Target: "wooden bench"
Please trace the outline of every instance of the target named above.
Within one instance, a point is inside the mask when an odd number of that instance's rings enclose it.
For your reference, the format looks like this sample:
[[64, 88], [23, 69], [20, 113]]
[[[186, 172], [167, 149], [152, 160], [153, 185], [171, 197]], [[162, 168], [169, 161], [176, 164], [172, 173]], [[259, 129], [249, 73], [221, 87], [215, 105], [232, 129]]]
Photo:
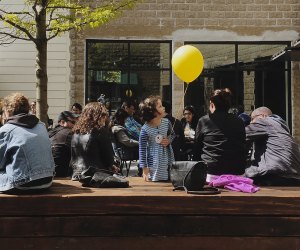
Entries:
[[277, 187], [263, 188], [258, 193], [252, 194], [224, 191], [218, 195], [190, 195], [180, 191], [173, 192], [171, 183], [146, 183], [140, 178], [129, 177], [131, 188], [125, 189], [93, 189], [81, 187], [80, 183], [67, 180], [55, 180], [50, 190], [43, 194], [29, 195], [0, 195], [1, 216], [0, 223], [0, 249], [28, 249], [32, 250], [51, 249], [140, 249], [144, 250], [169, 249], [175, 250], [208, 249], [300, 249], [300, 187]]

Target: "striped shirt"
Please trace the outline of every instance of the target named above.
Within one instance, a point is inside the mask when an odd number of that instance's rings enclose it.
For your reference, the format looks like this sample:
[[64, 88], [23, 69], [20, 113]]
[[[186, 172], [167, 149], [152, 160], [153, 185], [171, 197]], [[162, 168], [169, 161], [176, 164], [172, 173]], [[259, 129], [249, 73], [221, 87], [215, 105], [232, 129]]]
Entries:
[[169, 175], [168, 171], [170, 166], [174, 160], [174, 156], [172, 148], [170, 143], [167, 147], [162, 146], [161, 144], [156, 142], [155, 138], [159, 135], [169, 138], [170, 142], [176, 137], [172, 129], [171, 124], [167, 118], [162, 118], [160, 125], [156, 127], [152, 127], [147, 123], [142, 126], [140, 135], [139, 140], [139, 164], [141, 168], [145, 167], [149, 167], [149, 179], [153, 181], [161, 181], [169, 179]]

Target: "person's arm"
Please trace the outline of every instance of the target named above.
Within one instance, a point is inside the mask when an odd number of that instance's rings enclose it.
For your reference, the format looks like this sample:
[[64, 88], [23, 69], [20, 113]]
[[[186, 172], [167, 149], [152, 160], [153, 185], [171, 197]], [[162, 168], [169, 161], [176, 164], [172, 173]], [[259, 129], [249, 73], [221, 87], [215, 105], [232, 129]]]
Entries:
[[148, 181], [148, 178], [149, 170], [147, 162], [147, 152], [148, 136], [146, 132], [142, 127], [139, 139], [139, 167], [143, 169], [143, 177], [145, 181]]
[[171, 144], [173, 140], [174, 140], [176, 136], [171, 123], [169, 120], [165, 118], [167, 120], [168, 124], [167, 138], [163, 138], [161, 144], [165, 147]]
[[267, 130], [268, 126], [266, 123], [265, 124], [261, 118], [261, 121], [258, 121], [254, 123], [252, 123], [245, 128], [246, 132], [246, 140], [249, 141], [254, 141], [268, 136], [268, 132]]
[[129, 134], [132, 138], [137, 140], [139, 137], [141, 129], [141, 125], [137, 122], [131, 117], [128, 117], [125, 122], [125, 124], [124, 124]]
[[2, 134], [0, 131], [0, 170], [5, 170], [6, 166], [5, 164], [6, 162], [6, 156], [8, 144], [7, 143], [6, 137], [6, 133], [2, 132]]
[[193, 152], [193, 156], [195, 160], [201, 160], [201, 156], [203, 147], [203, 136], [204, 138], [203, 129], [203, 119], [205, 118], [200, 118], [197, 125], [195, 133], [195, 137], [194, 142], [195, 143]]
[[116, 138], [118, 142], [127, 147], [138, 147], [139, 143], [138, 141], [133, 139], [129, 138], [125, 131], [121, 130], [120, 131], [116, 133]]
[[103, 161], [104, 165], [109, 167], [110, 168], [112, 167], [114, 160], [114, 150], [113, 152], [111, 137], [110, 139], [109, 132], [104, 128], [100, 130], [99, 137], [99, 141], [100, 149], [101, 147], [100, 153], [102, 156]]

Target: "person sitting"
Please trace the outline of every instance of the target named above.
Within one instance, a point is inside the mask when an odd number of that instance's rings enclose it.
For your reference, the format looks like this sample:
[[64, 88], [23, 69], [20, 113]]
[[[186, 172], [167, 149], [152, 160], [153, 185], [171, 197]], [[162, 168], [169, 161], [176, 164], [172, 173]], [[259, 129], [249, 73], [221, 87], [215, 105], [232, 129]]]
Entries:
[[194, 107], [195, 106], [189, 105], [184, 107], [183, 113], [183, 117], [181, 120], [182, 126], [184, 130], [184, 142], [182, 152], [182, 156], [181, 156], [183, 160], [191, 160], [193, 156], [194, 146], [195, 132], [196, 128], [199, 118]]
[[121, 107], [123, 109], [128, 113], [128, 116], [125, 121], [125, 127], [127, 130], [131, 138], [132, 138], [138, 141], [139, 139], [141, 129], [142, 125], [136, 121], [133, 117], [133, 116], [135, 112], [135, 104], [133, 101], [129, 100], [125, 101], [124, 101]]
[[0, 188], [1, 192], [7, 191], [38, 190], [43, 190], [48, 188], [52, 185], [52, 181], [54, 173], [54, 162], [51, 150], [51, 145], [45, 125], [34, 115], [29, 114], [30, 107], [29, 102], [27, 97], [20, 93], [14, 93], [3, 98], [3, 114], [6, 122], [0, 129]]
[[137, 147], [138, 150], [138, 141], [131, 138], [130, 137], [127, 130], [124, 126], [125, 126], [125, 121], [129, 115], [128, 114], [125, 110], [121, 109], [118, 109], [114, 115], [113, 117], [112, 124], [112, 132], [118, 142], [127, 147], [128, 147], [132, 148]]
[[[131, 139], [127, 130], [124, 126], [126, 118], [128, 117], [128, 113], [123, 109], [119, 108], [116, 112], [113, 117], [111, 130], [113, 135], [113, 140], [115, 140], [115, 143], [113, 143], [114, 150], [116, 155], [121, 158], [121, 160], [127, 159], [130, 160], [138, 160], [139, 158], [139, 154], [138, 150], [139, 144], [138, 140]], [[142, 172], [140, 170], [137, 174], [137, 176], [142, 176]], [[117, 147], [122, 147], [122, 152], [118, 152], [119, 148]], [[130, 168], [130, 163], [129, 166]]]
[[117, 173], [120, 169], [114, 165], [114, 155], [109, 130], [105, 126], [106, 119], [108, 115], [107, 111], [104, 105], [98, 102], [91, 102], [86, 105], [72, 130], [73, 134], [71, 144], [71, 160], [70, 165], [73, 170], [72, 180], [79, 180], [82, 172], [90, 167], [101, 169], [111, 170]]
[[210, 113], [200, 118], [196, 130], [195, 141], [196, 145], [194, 158], [197, 160], [203, 160], [207, 165], [207, 181], [210, 182], [219, 175], [228, 174], [242, 175], [244, 173], [246, 161], [245, 132], [245, 128], [242, 120], [235, 115], [228, 113], [228, 111], [231, 105], [231, 94], [225, 90], [215, 90], [210, 99], [209, 109]]
[[243, 120], [245, 126], [248, 126], [250, 124], [251, 118], [247, 113], [245, 113], [243, 105], [238, 105], [229, 109], [229, 113], [232, 113], [239, 117], [239, 118]]
[[245, 176], [253, 179], [255, 184], [260, 185], [300, 185], [300, 154], [298, 145], [291, 135], [288, 126], [282, 118], [272, 113], [270, 109], [266, 107], [261, 107], [254, 110], [251, 115], [252, 122], [246, 128], [246, 140], [254, 143], [253, 151], [250, 166], [245, 169]]
[[71, 156], [71, 149], [72, 129], [78, 117], [76, 114], [69, 111], [64, 111], [59, 114], [58, 119], [58, 124], [56, 127], [49, 131], [49, 136], [52, 146], [52, 153], [54, 158], [55, 166], [55, 177], [66, 177], [70, 175], [70, 171], [69, 167]]
[[182, 149], [184, 142], [184, 131], [181, 123], [179, 120], [172, 116], [172, 109], [170, 103], [163, 101], [162, 104], [165, 108], [165, 118], [166, 118], [170, 121], [172, 125], [172, 130], [173, 128], [176, 137], [174, 139], [171, 144], [172, 145], [175, 161], [179, 161], [182, 159], [181, 156]]
[[[35, 115], [36, 115], [36, 100], [32, 101], [30, 105], [30, 109], [29, 113]], [[47, 117], [48, 131], [50, 131], [53, 127], [53, 119], [50, 119], [47, 113]], [[47, 111], [48, 113], [49, 106], [47, 103]]]
[[82, 111], [82, 105], [78, 103], [74, 103], [72, 106], [71, 111], [72, 112], [78, 115], [80, 115]]

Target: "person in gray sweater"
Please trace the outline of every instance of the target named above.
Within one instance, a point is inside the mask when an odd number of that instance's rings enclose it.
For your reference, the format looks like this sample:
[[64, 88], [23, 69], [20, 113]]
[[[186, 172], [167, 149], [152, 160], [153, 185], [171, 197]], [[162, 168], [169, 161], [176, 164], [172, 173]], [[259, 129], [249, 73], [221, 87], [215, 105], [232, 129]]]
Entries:
[[287, 125], [283, 119], [277, 115], [273, 114], [269, 108], [265, 107], [261, 107], [254, 110], [251, 115], [251, 123], [246, 128], [246, 138], [248, 142], [253, 143], [253, 151], [251, 157], [250, 166], [245, 169], [245, 176], [254, 179], [254, 183], [258, 185], [278, 185], [282, 186], [289, 185], [300, 185], [300, 153], [298, 145], [290, 133], [290, 131]]

